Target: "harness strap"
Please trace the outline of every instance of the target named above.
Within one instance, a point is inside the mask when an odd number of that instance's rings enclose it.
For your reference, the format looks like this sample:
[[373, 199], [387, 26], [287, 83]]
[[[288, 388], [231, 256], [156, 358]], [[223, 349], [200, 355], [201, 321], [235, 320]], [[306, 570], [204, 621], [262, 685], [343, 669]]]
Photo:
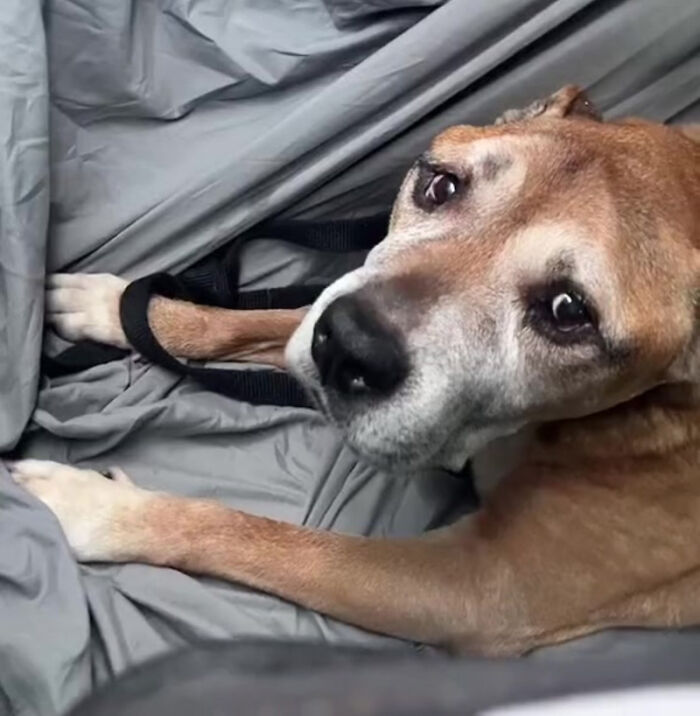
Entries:
[[300, 386], [287, 374], [273, 369], [255, 370], [239, 370], [219, 368], [205, 368], [182, 362], [167, 352], [159, 342], [150, 327], [147, 314], [149, 301], [154, 293], [165, 297], [188, 300], [189, 293], [176, 278], [168, 274], [161, 273], [144, 277], [129, 284], [122, 295], [120, 303], [120, 317], [124, 331], [130, 344], [142, 355], [154, 363], [179, 374], [191, 377], [212, 390], [237, 399], [256, 404], [261, 403], [280, 406], [309, 407], [309, 402]]
[[[256, 238], [275, 237], [306, 248], [331, 252], [368, 251], [385, 237], [388, 216], [382, 215], [359, 219], [319, 222], [276, 220], [265, 222], [238, 237], [222, 252], [176, 276], [164, 273], [156, 273], [134, 281], [127, 286], [120, 300], [120, 320], [130, 345], [138, 352], [152, 362], [178, 374], [191, 377], [217, 393], [255, 404], [300, 407], [310, 407], [310, 403], [300, 386], [288, 374], [274, 369], [246, 370], [201, 367], [182, 362], [166, 351], [154, 335], [148, 323], [148, 304], [153, 295], [240, 310], [283, 308], [296, 308], [313, 303], [326, 285], [297, 285], [243, 292], [238, 291], [241, 251], [246, 241]], [[123, 357], [129, 352], [90, 341], [82, 341], [53, 358], [44, 357], [43, 371], [52, 377], [68, 374]]]

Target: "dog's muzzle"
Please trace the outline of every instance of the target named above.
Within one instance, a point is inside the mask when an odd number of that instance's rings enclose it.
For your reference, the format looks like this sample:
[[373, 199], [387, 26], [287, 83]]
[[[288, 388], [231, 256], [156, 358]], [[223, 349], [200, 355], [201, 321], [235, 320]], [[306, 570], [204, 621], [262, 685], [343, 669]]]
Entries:
[[335, 299], [323, 312], [314, 326], [311, 349], [311, 354], [324, 388], [332, 389], [344, 397], [387, 397], [397, 390], [407, 377], [409, 370], [409, 362], [403, 342], [397, 332], [379, 318], [368, 303], [356, 295], [348, 294]]

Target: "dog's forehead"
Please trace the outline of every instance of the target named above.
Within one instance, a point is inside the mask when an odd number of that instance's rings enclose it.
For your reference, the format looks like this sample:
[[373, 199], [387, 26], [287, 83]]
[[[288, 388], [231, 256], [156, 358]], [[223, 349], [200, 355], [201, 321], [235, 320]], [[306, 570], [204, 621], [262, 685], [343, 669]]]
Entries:
[[554, 138], [535, 132], [523, 132], [501, 127], [478, 128], [466, 126], [458, 126], [447, 129], [434, 139], [430, 148], [431, 158], [449, 165], [467, 165], [472, 168], [484, 167], [487, 173], [497, 171], [500, 166], [507, 164], [520, 157], [525, 158], [529, 155], [536, 156], [536, 152], [546, 144], [554, 144]]

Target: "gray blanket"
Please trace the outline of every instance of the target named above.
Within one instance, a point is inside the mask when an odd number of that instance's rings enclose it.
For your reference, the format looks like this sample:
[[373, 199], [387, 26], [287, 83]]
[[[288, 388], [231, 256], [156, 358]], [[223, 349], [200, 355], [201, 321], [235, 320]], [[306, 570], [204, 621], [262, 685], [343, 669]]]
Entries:
[[[447, 521], [466, 508], [464, 484], [447, 474], [387, 475], [358, 462], [313, 411], [255, 407], [222, 398], [132, 357], [58, 380], [40, 379], [44, 271], [109, 271], [133, 278], [156, 270], [181, 270], [265, 217], [278, 212], [307, 217], [357, 215], [387, 209], [405, 167], [439, 128], [459, 122], [486, 123], [501, 111], [574, 81], [584, 85], [608, 115], [635, 114], [677, 122], [700, 116], [700, 4], [686, 0], [449, 0], [182, 1], [178, 0], [2, 0], [0, 22], [0, 450], [99, 468], [120, 464], [142, 485], [219, 500], [243, 509], [302, 524], [369, 535], [414, 534]], [[52, 515], [9, 480], [0, 462], [0, 713], [55, 715], [102, 681], [146, 658], [200, 638], [275, 636], [384, 646], [397, 644], [242, 587], [141, 565], [76, 566]], [[252, 288], [340, 275], [348, 263], [285, 246], [271, 237], [248, 247], [244, 259], [243, 283]], [[631, 647], [613, 634], [569, 647], [604, 651]], [[45, 350], [56, 351], [63, 345], [49, 333]], [[548, 652], [565, 659], [567, 649]]]

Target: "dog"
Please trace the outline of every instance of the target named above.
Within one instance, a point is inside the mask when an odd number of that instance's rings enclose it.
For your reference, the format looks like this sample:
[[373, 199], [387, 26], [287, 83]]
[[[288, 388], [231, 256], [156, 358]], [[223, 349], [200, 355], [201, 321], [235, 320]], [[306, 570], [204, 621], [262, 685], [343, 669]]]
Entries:
[[[487, 127], [457, 126], [442, 132], [408, 172], [395, 202], [386, 239], [370, 252], [365, 265], [334, 282], [309, 309], [240, 312], [154, 297], [149, 307], [150, 326], [166, 349], [183, 357], [246, 360], [287, 367], [359, 455], [397, 471], [424, 465], [462, 466], [468, 458], [487, 479], [478, 512], [417, 538], [378, 539], [316, 531], [228, 509], [216, 503], [142, 490], [118, 469], [111, 477], [46, 461], [22, 460], [10, 466], [13, 476], [56, 514], [79, 561], [139, 561], [240, 582], [369, 630], [461, 651], [514, 655], [610, 627], [678, 627], [700, 623], [700, 127], [674, 128], [640, 120], [604, 122], [580, 88], [570, 86]], [[126, 347], [117, 312], [125, 281], [110, 275], [63, 275], [48, 278], [47, 318], [66, 339], [87, 338]]]

